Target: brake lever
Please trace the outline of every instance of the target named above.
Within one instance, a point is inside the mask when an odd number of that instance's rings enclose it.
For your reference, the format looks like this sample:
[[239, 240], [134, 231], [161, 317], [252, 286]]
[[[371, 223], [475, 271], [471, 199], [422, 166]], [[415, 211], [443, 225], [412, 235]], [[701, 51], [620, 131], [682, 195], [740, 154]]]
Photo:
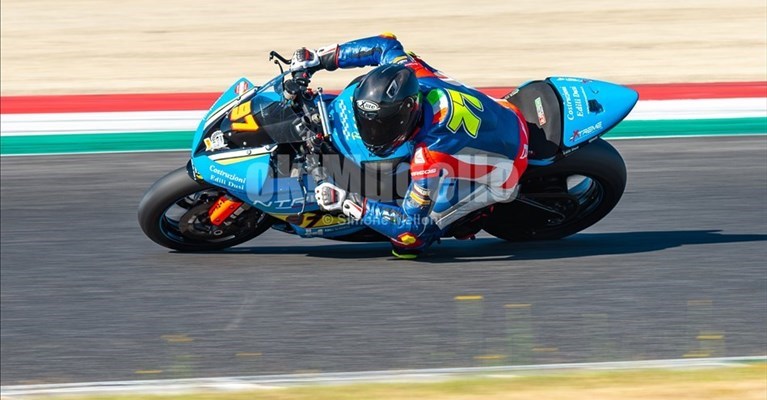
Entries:
[[269, 54], [270, 57], [269, 58], [270, 61], [274, 59], [275, 58], [285, 64], [290, 64], [290, 60], [289, 60], [285, 58], [275, 51], [271, 51]]

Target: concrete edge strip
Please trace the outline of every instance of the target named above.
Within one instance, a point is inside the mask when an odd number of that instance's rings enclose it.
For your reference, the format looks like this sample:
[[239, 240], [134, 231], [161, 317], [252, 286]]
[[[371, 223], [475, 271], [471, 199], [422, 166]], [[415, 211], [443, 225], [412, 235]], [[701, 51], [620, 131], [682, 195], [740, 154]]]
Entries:
[[490, 376], [497, 374], [527, 373], [576, 370], [676, 369], [736, 366], [748, 363], [767, 362], [767, 356], [735, 357], [630, 361], [529, 365], [511, 366], [449, 368], [348, 372], [245, 376], [180, 379], [93, 382], [62, 384], [11, 385], [0, 387], [0, 394], [5, 400], [17, 396], [66, 395], [93, 395], [115, 393], [125, 394], [130, 393], [159, 394], [195, 392], [200, 391], [237, 391], [271, 389], [293, 386], [364, 383], [399, 382], [430, 382], [465, 376]]

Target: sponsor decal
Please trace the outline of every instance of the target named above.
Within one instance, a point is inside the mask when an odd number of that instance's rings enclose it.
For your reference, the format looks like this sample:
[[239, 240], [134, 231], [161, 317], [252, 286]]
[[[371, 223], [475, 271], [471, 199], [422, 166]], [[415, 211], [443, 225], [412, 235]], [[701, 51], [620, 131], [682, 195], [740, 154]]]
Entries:
[[546, 118], [542, 103], [541, 97], [537, 97], [534, 101], [537, 113], [538, 120], [539, 124], [539, 128], [545, 125], [547, 121]]
[[424, 164], [425, 162], [424, 149], [423, 147], [419, 147], [415, 152], [413, 158], [413, 164]]
[[431, 204], [431, 200], [427, 189], [423, 187], [418, 184], [414, 184], [410, 191], [408, 195], [410, 201], [413, 206], [418, 207], [423, 207]]
[[579, 91], [579, 88], [572, 86], [571, 88], [575, 110], [576, 117], [582, 117], [585, 115], [583, 99]]
[[568, 91], [566, 87], [562, 86], [561, 89], [563, 99], [565, 108], [565, 117], [569, 120], [573, 120], [574, 118], [572, 103], [572, 100]]
[[235, 89], [235, 93], [238, 95], [241, 95], [246, 92], [249, 87], [248, 83], [246, 81], [243, 81], [239, 82]]
[[[296, 198], [294, 199], [288, 199], [282, 200], [274, 199], [266, 201], [257, 200], [253, 202], [254, 206], [265, 209], [292, 210], [296, 208], [301, 206], [306, 203], [311, 203], [311, 201], [305, 201], [301, 198]], [[283, 216], [287, 218], [287, 214], [270, 214], [284, 220]]]
[[204, 138], [204, 142], [206, 146], [206, 151], [217, 150], [226, 147], [226, 143], [225, 141], [224, 134], [220, 131], [216, 131], [208, 138]]
[[372, 101], [366, 100], [357, 100], [356, 102], [357, 108], [358, 108], [366, 112], [376, 112], [380, 110], [380, 106], [376, 103]]
[[428, 190], [424, 187], [419, 184], [415, 183], [413, 186], [413, 190], [423, 197], [428, 197]]
[[434, 89], [427, 94], [426, 98], [432, 107], [433, 112], [433, 116], [432, 123], [436, 125], [441, 123], [445, 121], [448, 114], [449, 108], [448, 99], [444, 92], [438, 89]]
[[284, 220], [287, 222], [305, 229], [316, 228], [324, 228], [341, 224], [346, 224], [348, 221], [346, 217], [342, 215], [336, 216], [318, 212], [306, 212], [302, 214], [289, 216]]
[[245, 185], [246, 179], [231, 173], [217, 168], [213, 164], [208, 168], [211, 173], [209, 180], [214, 183], [217, 183], [225, 187], [241, 191], [245, 191]]
[[604, 122], [600, 121], [588, 127], [581, 130], [577, 130], [573, 131], [573, 135], [569, 138], [571, 142], [576, 140], [583, 136], [589, 136], [594, 133], [603, 130], [603, 123]]
[[416, 171], [411, 172], [411, 177], [416, 177], [429, 176], [433, 175], [437, 173], [437, 169], [435, 168], [431, 168], [433, 169], [428, 169], [424, 170]]
[[573, 120], [577, 117], [581, 118], [585, 115], [584, 102], [578, 87], [574, 86], [567, 87], [565, 86], [560, 86], [564, 100], [566, 112], [565, 117], [569, 120]]

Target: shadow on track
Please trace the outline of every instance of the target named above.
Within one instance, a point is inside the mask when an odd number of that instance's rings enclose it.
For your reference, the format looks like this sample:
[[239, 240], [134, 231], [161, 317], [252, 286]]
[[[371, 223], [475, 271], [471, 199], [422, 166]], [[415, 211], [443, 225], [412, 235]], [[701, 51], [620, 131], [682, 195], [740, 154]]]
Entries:
[[[531, 242], [518, 242], [512, 243], [492, 238], [483, 238], [471, 241], [448, 240], [434, 245], [427, 251], [426, 256], [418, 258], [418, 262], [438, 263], [460, 261], [525, 260], [573, 258], [603, 255], [613, 255], [643, 253], [690, 245], [766, 241], [767, 235], [761, 234], [723, 234], [716, 230], [693, 230], [691, 231], [664, 231], [601, 233], [581, 233], [562, 240]], [[390, 247], [388, 243], [342, 243], [327, 241], [327, 245], [315, 246], [265, 246], [241, 247], [224, 250], [224, 254], [305, 254], [310, 257], [345, 259], [381, 258], [390, 255]]]

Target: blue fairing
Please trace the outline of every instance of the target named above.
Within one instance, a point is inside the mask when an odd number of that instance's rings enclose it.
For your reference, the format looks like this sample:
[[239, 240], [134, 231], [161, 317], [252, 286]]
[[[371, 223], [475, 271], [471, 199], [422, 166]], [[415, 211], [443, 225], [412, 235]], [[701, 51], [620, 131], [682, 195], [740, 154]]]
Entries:
[[343, 156], [354, 161], [359, 166], [363, 163], [406, 158], [410, 158], [413, 150], [413, 146], [410, 142], [400, 147], [391, 155], [384, 158], [378, 157], [369, 152], [364, 143], [361, 139], [354, 119], [353, 102], [352, 98], [356, 85], [351, 85], [341, 92], [333, 101], [328, 110], [329, 117], [331, 125], [331, 140], [336, 148], [340, 151]]
[[[197, 178], [225, 189], [238, 198], [255, 207], [279, 219], [286, 221], [296, 233], [302, 236], [314, 236], [333, 237], [347, 235], [363, 229], [363, 225], [348, 223], [344, 218], [332, 217], [320, 212], [313, 195], [315, 184], [311, 178], [305, 175], [299, 180], [295, 178], [275, 178], [272, 173], [272, 157], [276, 146], [271, 145], [244, 149], [224, 149], [212, 152], [206, 151], [201, 143], [207, 131], [215, 128], [216, 122], [226, 115], [232, 108], [249, 100], [253, 108], [273, 102], [283, 101], [281, 84], [283, 76], [278, 77], [258, 88], [245, 78], [241, 78], [221, 95], [200, 123], [195, 134], [192, 150], [192, 165]], [[248, 89], [239, 96], [234, 90], [244, 82]], [[325, 96], [325, 102], [333, 101], [333, 96]]]
[[230, 87], [225, 91], [221, 95], [209, 110], [207, 114], [203, 118], [199, 124], [195, 133], [192, 146], [192, 154], [193, 156], [201, 141], [205, 132], [205, 128], [213, 115], [219, 115], [232, 107], [239, 96], [234, 90], [243, 82], [248, 85], [249, 90], [247, 94], [251, 94], [256, 89], [252, 83], [247, 79], [243, 77], [238, 80]]
[[638, 93], [632, 89], [623, 86], [601, 81], [569, 77], [553, 77], [546, 79], [556, 88], [562, 103], [563, 125], [563, 147], [571, 148], [604, 134], [627, 116], [638, 100]]
[[[296, 233], [302, 236], [338, 237], [348, 235], [363, 229], [364, 225], [351, 223], [342, 218], [320, 212], [313, 195], [315, 184], [311, 178], [305, 175], [300, 178], [277, 178], [273, 176], [272, 159], [277, 145], [265, 145], [261, 147], [209, 150], [202, 141], [218, 127], [218, 123], [235, 106], [250, 100], [252, 108], [283, 101], [282, 75], [258, 88], [245, 78], [241, 78], [222, 94], [200, 123], [194, 137], [192, 152], [192, 166], [197, 178], [226, 189], [234, 196], [286, 223]], [[634, 106], [638, 98], [637, 93], [628, 88], [604, 82], [576, 78], [555, 77], [547, 79], [556, 89], [562, 101], [564, 133], [563, 148], [575, 147], [604, 133], [624, 118]], [[386, 158], [377, 157], [368, 151], [361, 139], [355, 123], [352, 96], [356, 86], [352, 85], [341, 92], [337, 97], [325, 96], [330, 127], [330, 141], [341, 154], [359, 166], [368, 163], [395, 159], [409, 161], [413, 153], [412, 143], [408, 143]], [[445, 199], [456, 195], [453, 185], [445, 184]], [[247, 85], [247, 90], [238, 95], [234, 89]], [[449, 205], [437, 203], [434, 209], [441, 210]]]
[[[196, 173], [203, 179], [208, 182], [227, 189], [233, 194], [242, 199], [253, 199], [257, 197], [268, 177], [272, 149], [264, 147], [248, 149], [222, 150], [211, 154], [202, 150], [201, 142], [207, 131], [231, 109], [235, 106], [249, 100], [254, 103], [263, 104], [281, 100], [281, 83], [284, 76], [280, 75], [261, 87], [255, 87], [247, 78], [240, 78], [224, 92], [214, 104], [199, 124], [194, 137], [192, 147], [192, 164]], [[236, 87], [245, 87], [245, 91], [241, 95], [236, 92]]]

